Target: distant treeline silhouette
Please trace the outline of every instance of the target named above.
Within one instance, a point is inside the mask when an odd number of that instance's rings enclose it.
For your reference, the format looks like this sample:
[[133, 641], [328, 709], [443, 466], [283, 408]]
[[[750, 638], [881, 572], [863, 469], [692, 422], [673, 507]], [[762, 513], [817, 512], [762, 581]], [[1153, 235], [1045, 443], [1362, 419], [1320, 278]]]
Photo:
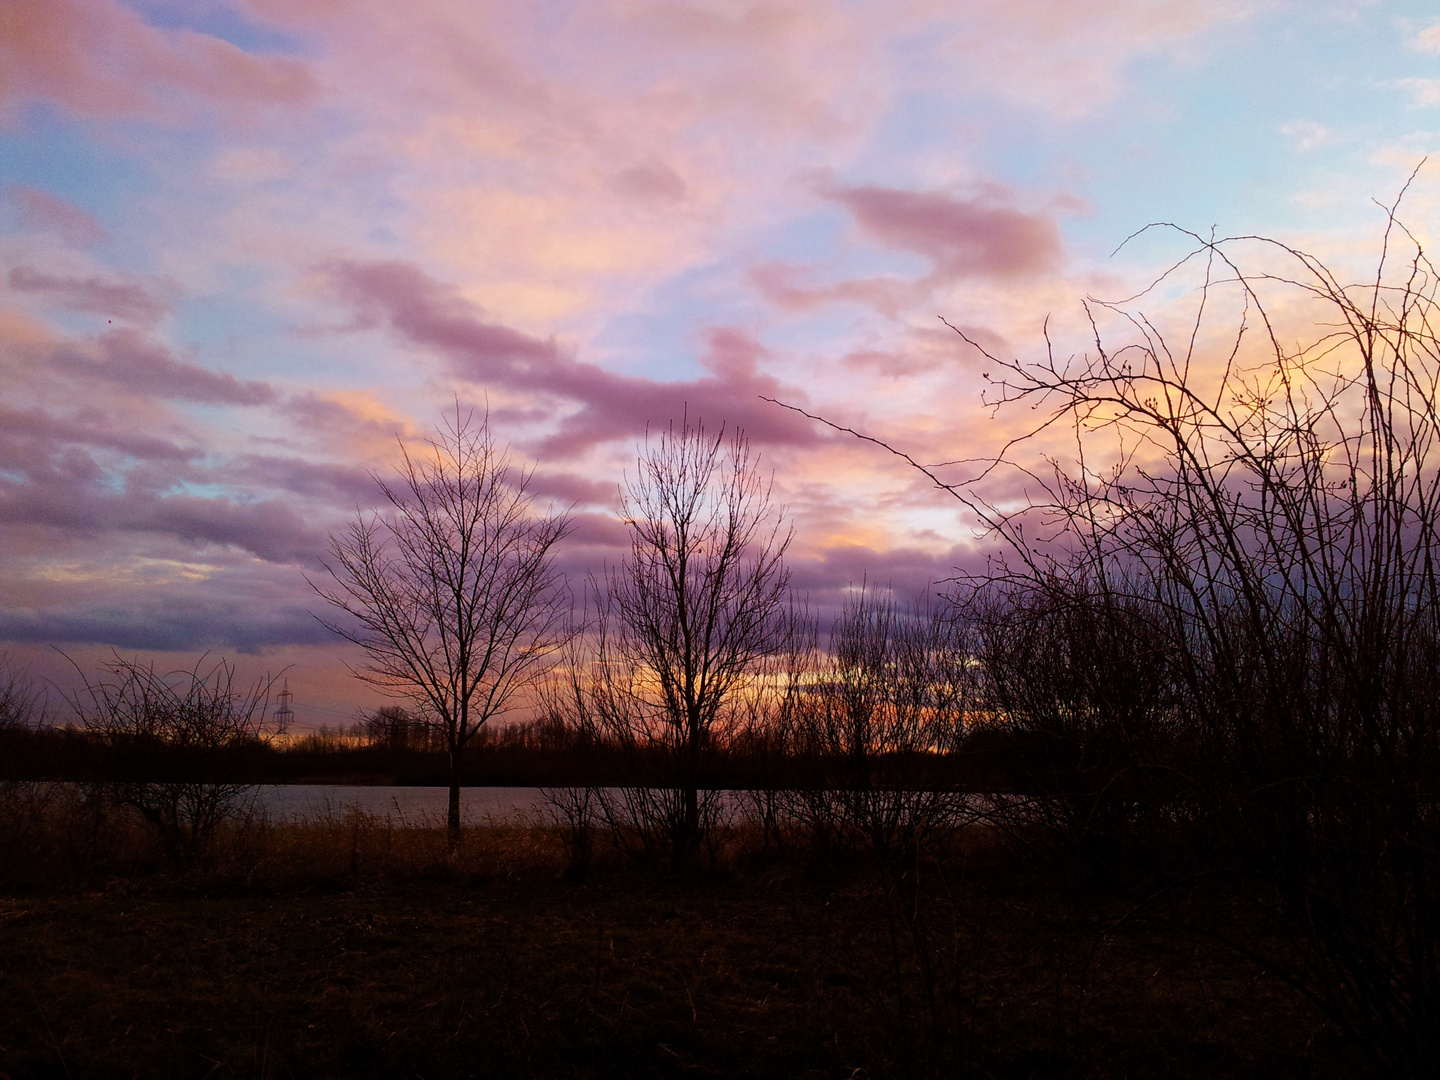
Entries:
[[[215, 748], [178, 745], [154, 734], [114, 740], [73, 724], [0, 726], [0, 781], [111, 782], [223, 782], [251, 784], [326, 783], [449, 785], [448, 761], [442, 740], [401, 710], [391, 706], [351, 725], [323, 728], [281, 740], [246, 739]], [[462, 762], [461, 775], [467, 785], [558, 787], [627, 785], [646, 773], [663, 785], [666, 773], [658, 751], [636, 757], [635, 750], [550, 718], [480, 730]], [[700, 776], [702, 788], [732, 790], [846, 786], [852, 780], [854, 757], [806, 749], [768, 733], [747, 731], [708, 747]], [[976, 731], [957, 753], [912, 752], [872, 762], [877, 775], [893, 774], [898, 782], [974, 790], [1012, 789], [1033, 767], [1013, 758], [1019, 750], [998, 732]]]

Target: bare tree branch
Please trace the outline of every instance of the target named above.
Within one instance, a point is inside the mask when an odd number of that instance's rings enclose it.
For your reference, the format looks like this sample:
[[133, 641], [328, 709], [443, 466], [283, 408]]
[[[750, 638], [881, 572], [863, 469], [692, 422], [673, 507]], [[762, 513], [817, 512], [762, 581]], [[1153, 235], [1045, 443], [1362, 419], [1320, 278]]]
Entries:
[[630, 794], [650, 801], [641, 814], [660, 821], [674, 859], [682, 861], [702, 838], [712, 793], [702, 790], [702, 762], [716, 738], [738, 731], [754, 695], [765, 691], [769, 661], [784, 651], [789, 573], [783, 562], [790, 536], [742, 432], [710, 434], [687, 419], [646, 446], [624, 491], [621, 512], [630, 532], [630, 553], [623, 566], [609, 571], [599, 594], [597, 649], [599, 677], [590, 693], [591, 706], [610, 736], [662, 765], [653, 783]]
[[529, 488], [531, 473], [511, 465], [508, 452], [495, 447], [486, 415], [478, 419], [457, 404], [454, 417], [417, 453], [400, 442], [401, 463], [393, 481], [375, 477], [387, 512], [357, 515], [344, 533], [330, 537], [329, 585], [310, 584], [343, 617], [317, 618], [331, 631], [362, 648], [366, 662], [354, 674], [388, 694], [406, 700], [444, 736], [451, 772], [448, 824], [452, 845], [460, 837], [459, 772], [468, 743], [481, 726], [510, 709], [543, 672], [549, 658], [569, 636], [570, 593], [553, 560], [555, 546], [570, 529], [566, 513], [536, 514]]

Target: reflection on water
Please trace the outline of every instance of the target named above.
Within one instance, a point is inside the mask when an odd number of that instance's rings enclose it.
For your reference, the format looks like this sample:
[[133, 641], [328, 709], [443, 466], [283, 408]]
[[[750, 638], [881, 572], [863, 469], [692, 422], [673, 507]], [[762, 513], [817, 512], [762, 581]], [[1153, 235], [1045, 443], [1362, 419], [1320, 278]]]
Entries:
[[[434, 786], [265, 785], [258, 788], [255, 807], [266, 812], [275, 821], [315, 820], [333, 816], [342, 817], [353, 808], [367, 814], [390, 817], [397, 826], [443, 826], [447, 810], [448, 788]], [[538, 788], [499, 787], [464, 787], [461, 792], [462, 823], [470, 826], [537, 817], [541, 812], [544, 803]]]

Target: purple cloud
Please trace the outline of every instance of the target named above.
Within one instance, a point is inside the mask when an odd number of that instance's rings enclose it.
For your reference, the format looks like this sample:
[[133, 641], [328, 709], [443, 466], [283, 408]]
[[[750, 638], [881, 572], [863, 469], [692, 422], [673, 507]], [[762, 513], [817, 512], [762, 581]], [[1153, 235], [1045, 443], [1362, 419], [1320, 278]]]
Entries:
[[367, 470], [352, 466], [313, 462], [298, 458], [250, 454], [237, 457], [218, 470], [226, 482], [248, 487], [266, 487], [285, 491], [311, 499], [321, 499], [328, 505], [343, 509], [375, 502], [378, 492], [375, 482]]
[[792, 587], [806, 597], [823, 633], [828, 630], [830, 622], [841, 613], [850, 590], [865, 585], [870, 588], [891, 590], [901, 604], [934, 598], [948, 591], [957, 575], [968, 569], [977, 570], [983, 566], [984, 553], [968, 546], [957, 545], [942, 554], [906, 546], [883, 551], [861, 545], [839, 545], [810, 556], [791, 557]]
[[327, 268], [338, 295], [355, 309], [358, 326], [387, 326], [415, 343], [442, 352], [467, 376], [483, 380], [488, 378], [529, 387], [562, 362], [554, 341], [544, 342], [505, 326], [483, 321], [475, 306], [413, 265], [400, 262], [367, 262], [341, 261]]
[[0, 611], [0, 641], [65, 645], [97, 644], [126, 649], [185, 652], [216, 648], [248, 653], [275, 646], [328, 644], [333, 639], [302, 604], [266, 605], [262, 610], [245, 610], [225, 598], [199, 597], [189, 593], [127, 602], [122, 606], [103, 603], [80, 610]]
[[325, 533], [312, 527], [294, 508], [277, 500], [246, 502], [177, 494], [164, 495], [146, 490], [110, 492], [102, 487], [103, 476], [54, 469], [48, 476], [32, 476], [29, 483], [0, 482], [0, 517], [9, 525], [45, 526], [79, 534], [122, 533], [152, 533], [172, 536], [192, 544], [211, 544], [237, 547], [271, 563], [309, 562], [325, 549]]
[[40, 466], [46, 461], [61, 456], [63, 446], [89, 446], [112, 450], [143, 461], [185, 462], [201, 455], [199, 449], [185, 448], [166, 440], [112, 429], [106, 416], [94, 411], [83, 411], [68, 419], [54, 416], [39, 409], [13, 410], [0, 407], [0, 466], [12, 471], [24, 472]]
[[178, 361], [162, 346], [137, 331], [122, 328], [104, 335], [97, 341], [99, 357], [71, 348], [58, 349], [51, 361], [55, 367], [77, 377], [107, 381], [137, 393], [206, 404], [258, 405], [272, 403], [277, 398], [273, 388], [263, 382], [237, 380], [233, 375]]
[[662, 161], [652, 160], [627, 168], [612, 177], [609, 186], [617, 193], [629, 199], [645, 204], [664, 203], [669, 204], [683, 201], [688, 193], [688, 187], [676, 171]]
[[47, 301], [68, 309], [118, 318], [145, 325], [154, 324], [168, 312], [168, 304], [135, 283], [117, 283], [94, 276], [86, 278], [60, 277], [45, 274], [26, 267], [15, 267], [8, 274], [8, 285], [18, 291], [38, 294]]
[[713, 374], [689, 381], [667, 382], [616, 374], [565, 355], [553, 341], [543, 341], [483, 318], [473, 304], [410, 264], [338, 262], [326, 268], [339, 296], [355, 310], [357, 326], [388, 328], [413, 344], [443, 356], [454, 374], [467, 380], [579, 403], [579, 408], [561, 420], [560, 429], [540, 444], [541, 454], [567, 456], [614, 439], [642, 434], [647, 428], [665, 423], [687, 411], [717, 427], [722, 423], [740, 427], [759, 443], [809, 445], [819, 441], [812, 424], [760, 399], [779, 396], [792, 401], [805, 401], [804, 393], [760, 372], [758, 362], [765, 352], [757, 342], [737, 330], [711, 330], [704, 365]]
[[[224, 485], [244, 476], [230, 476], [226, 466], [202, 468], [203, 451], [115, 429], [113, 418], [92, 410], [66, 418], [36, 410], [0, 410], [0, 521], [9, 527], [36, 526], [87, 536], [117, 533], [169, 535], [190, 544], [212, 544], [239, 548], [269, 562], [288, 563], [309, 560], [324, 549], [325, 536], [314, 524], [315, 511], [303, 515], [281, 499], [246, 500], [190, 494], [186, 485]], [[120, 468], [106, 453], [118, 453], [134, 460]]]
[[996, 191], [995, 197], [959, 198], [941, 191], [916, 192], [871, 185], [849, 187], [835, 184], [825, 173], [812, 178], [814, 191], [821, 197], [844, 206], [865, 236], [887, 248], [923, 255], [931, 264], [931, 272], [917, 280], [896, 275], [829, 281], [820, 280], [821, 267], [778, 261], [760, 262], [749, 269], [750, 281], [766, 300], [789, 311], [806, 311], [830, 303], [858, 303], [895, 316], [939, 286], [970, 278], [1007, 279], [1045, 272], [1058, 266], [1062, 252], [1061, 233], [1052, 217], [1017, 210], [1002, 203], [1008, 192]]
[[326, 538], [323, 532], [314, 528], [290, 505], [275, 500], [241, 503], [219, 498], [170, 495], [143, 501], [131, 511], [140, 510], [142, 516], [128, 518], [125, 523], [134, 528], [152, 528], [192, 542], [209, 543], [239, 547], [268, 562], [289, 563], [309, 561], [325, 549]]
[[16, 208], [21, 223], [29, 229], [53, 232], [71, 247], [86, 247], [103, 242], [106, 238], [106, 232], [93, 217], [79, 208], [42, 190], [17, 184], [8, 190], [9, 199]]
[[1057, 265], [1062, 251], [1058, 225], [1049, 216], [1027, 213], [983, 199], [961, 199], [940, 191], [915, 192], [872, 185], [849, 187], [825, 183], [816, 187], [820, 196], [845, 206], [864, 233], [885, 246], [918, 253], [931, 259], [937, 279], [954, 280], [971, 277], [1013, 277], [1045, 271]]
[[314, 98], [318, 87], [306, 64], [292, 57], [253, 55], [222, 39], [190, 29], [155, 27], [118, 0], [6, 0], [6, 79], [0, 83], [0, 116], [14, 113], [27, 101], [48, 101], [83, 116], [106, 118], [138, 116], [156, 119], [174, 115], [182, 102], [191, 106], [203, 103], [240, 114], [260, 106], [298, 106]]
[[529, 489], [540, 500], [553, 499], [563, 504], [612, 506], [617, 499], [618, 487], [613, 483], [598, 482], [574, 473], [564, 472], [537, 472], [531, 478]]

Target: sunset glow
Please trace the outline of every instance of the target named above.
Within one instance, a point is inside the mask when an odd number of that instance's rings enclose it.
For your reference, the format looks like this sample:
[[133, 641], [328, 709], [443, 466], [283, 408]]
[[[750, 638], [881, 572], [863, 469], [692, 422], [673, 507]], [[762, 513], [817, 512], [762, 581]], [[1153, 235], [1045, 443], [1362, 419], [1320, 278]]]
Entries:
[[[1150, 222], [1280, 237], [1342, 268], [1372, 266], [1387, 204], [1440, 139], [1440, 23], [1419, 3], [1143, 0], [844, 3], [466, 2], [459, 0], [5, 0], [0, 26], [0, 649], [63, 679], [54, 645], [75, 656], [222, 654], [289, 675], [302, 724], [338, 723], [377, 699], [346, 676], [347, 653], [310, 614], [320, 606], [309, 586], [330, 532], [377, 499], [371, 471], [388, 472], [402, 440], [422, 439], [456, 401], [490, 412], [493, 429], [536, 469], [534, 489], [577, 521], [560, 557], [575, 582], [624, 554], [616, 493], [646, 436], [686, 414], [747, 431], [794, 526], [793, 581], [822, 613], [861, 580], [916, 594], [983, 557], [986, 541], [959, 505], [891, 456], [767, 401], [774, 398], [882, 438], [925, 463], [984, 457], [1031, 421], [982, 404], [984, 362], [940, 318], [999, 356], [1038, 353], [1047, 316], [1058, 351], [1088, 346], [1081, 300], [1134, 295], [1188, 249], [1171, 235], [1125, 239]], [[1423, 241], [1440, 205], [1440, 162], [1417, 176], [1400, 215]], [[1185, 307], [1179, 293], [1154, 295], [1158, 321]]]

